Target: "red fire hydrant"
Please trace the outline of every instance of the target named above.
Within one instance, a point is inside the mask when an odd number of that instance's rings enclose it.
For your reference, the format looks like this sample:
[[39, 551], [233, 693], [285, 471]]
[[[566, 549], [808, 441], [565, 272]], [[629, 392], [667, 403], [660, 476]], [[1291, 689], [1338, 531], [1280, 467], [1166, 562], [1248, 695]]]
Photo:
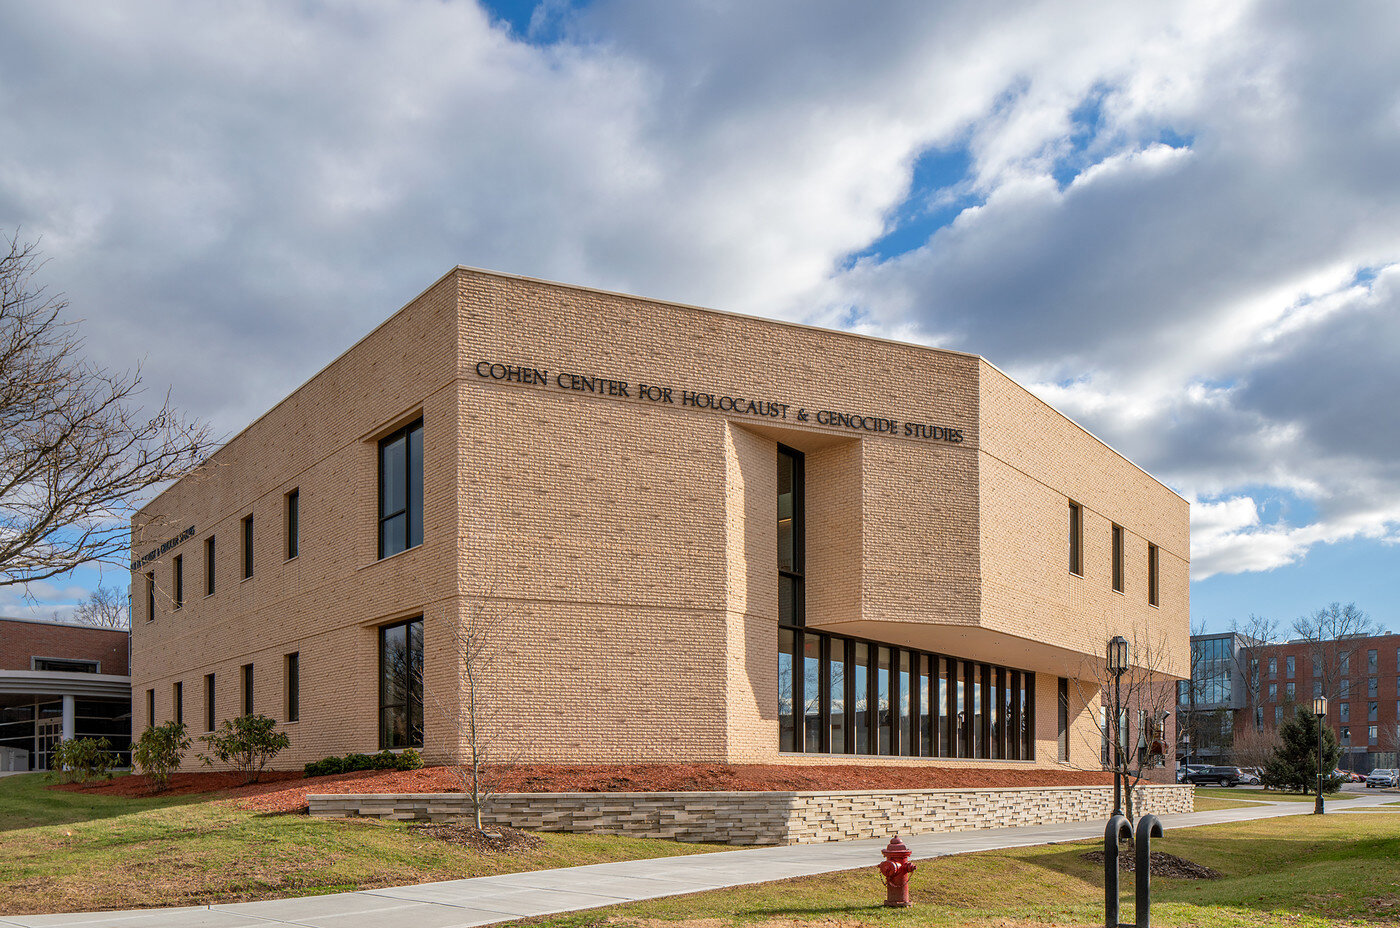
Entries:
[[909, 861], [912, 852], [896, 835], [882, 853], [885, 859], [878, 867], [887, 887], [886, 907], [907, 907], [911, 905], [909, 890], [910, 875], [917, 869], [917, 865]]

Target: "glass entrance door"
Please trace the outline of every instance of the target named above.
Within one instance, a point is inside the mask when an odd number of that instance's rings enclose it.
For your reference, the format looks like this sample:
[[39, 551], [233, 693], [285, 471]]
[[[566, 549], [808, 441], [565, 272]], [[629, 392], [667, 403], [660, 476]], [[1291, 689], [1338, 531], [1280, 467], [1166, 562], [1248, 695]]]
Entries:
[[62, 735], [62, 720], [58, 718], [49, 718], [36, 720], [35, 749], [34, 763], [33, 770], [47, 770], [51, 769], [50, 759], [60, 743]]

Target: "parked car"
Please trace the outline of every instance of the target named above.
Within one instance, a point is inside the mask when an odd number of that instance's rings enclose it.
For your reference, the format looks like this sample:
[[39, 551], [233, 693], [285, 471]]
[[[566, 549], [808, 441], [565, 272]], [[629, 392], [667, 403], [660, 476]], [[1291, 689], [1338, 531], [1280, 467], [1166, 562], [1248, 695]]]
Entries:
[[1185, 782], [1185, 777], [1190, 773], [1194, 771], [1200, 771], [1209, 769], [1208, 765], [1203, 765], [1187, 764], [1178, 768], [1176, 778], [1178, 783]]
[[1394, 788], [1397, 784], [1397, 777], [1400, 776], [1400, 772], [1393, 768], [1379, 768], [1372, 771], [1365, 781], [1367, 788]]
[[1256, 768], [1240, 768], [1243, 775], [1241, 782], [1247, 785], [1260, 785], [1261, 781], [1261, 772]]
[[1196, 784], [1207, 783], [1216, 783], [1221, 786], [1233, 787], [1244, 781], [1244, 774], [1238, 767], [1226, 766], [1211, 766], [1187, 772], [1183, 782]]

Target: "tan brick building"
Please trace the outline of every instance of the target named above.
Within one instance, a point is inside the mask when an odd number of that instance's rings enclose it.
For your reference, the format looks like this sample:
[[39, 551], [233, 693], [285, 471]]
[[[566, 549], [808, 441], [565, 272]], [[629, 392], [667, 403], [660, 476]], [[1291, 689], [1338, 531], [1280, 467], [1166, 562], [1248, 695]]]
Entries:
[[887, 754], [895, 762], [1099, 765], [1097, 669], [1108, 636], [1165, 642], [1165, 673], [1185, 673], [1188, 643], [1188, 504], [977, 356], [461, 268], [449, 273], [146, 507], [133, 525], [133, 686], [137, 727], [180, 714], [195, 734], [248, 708], [280, 719], [294, 746], [279, 764], [420, 742], [430, 763], [463, 756], [462, 629], [489, 628], [492, 645], [482, 700], [496, 757], [550, 762], [679, 761], [772, 762]]

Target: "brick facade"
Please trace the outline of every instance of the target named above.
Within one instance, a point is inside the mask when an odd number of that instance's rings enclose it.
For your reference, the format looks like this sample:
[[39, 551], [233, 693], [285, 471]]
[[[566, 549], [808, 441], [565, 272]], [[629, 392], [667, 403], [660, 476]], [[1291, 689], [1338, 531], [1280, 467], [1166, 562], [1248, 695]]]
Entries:
[[123, 676], [128, 675], [128, 632], [121, 630], [0, 617], [0, 670], [30, 671], [34, 657], [94, 661], [99, 663], [99, 674]]
[[[205, 675], [214, 674], [216, 719], [241, 711], [240, 666], [254, 664], [254, 710], [285, 719], [287, 654], [300, 656], [300, 721], [283, 724], [294, 745], [278, 766], [378, 747], [377, 628], [419, 614], [424, 620], [424, 756], [433, 763], [464, 755], [459, 630], [475, 618], [490, 624], [496, 657], [485, 671], [485, 721], [496, 758], [542, 762], [777, 761], [776, 453], [779, 442], [806, 454], [807, 623], [810, 627], [1034, 672], [1036, 766], [1057, 767], [1056, 677], [1092, 680], [1108, 636], [1162, 636], [1170, 674], [1187, 668], [1188, 504], [976, 356], [459, 268], [449, 273], [144, 509], [132, 526], [135, 557], [194, 527], [194, 535], [134, 572], [134, 687], [138, 730], [152, 690], [156, 722], [169, 717], [173, 683], [182, 682], [186, 720], [202, 731]], [[424, 544], [377, 559], [377, 440], [421, 415], [424, 425]], [[1073, 698], [1070, 768], [1098, 767], [1097, 687]], [[1127, 590], [1110, 592], [1105, 551], [1111, 522], [1129, 533]], [[1083, 576], [1067, 573], [1065, 527], [1069, 500], [1085, 508]], [[298, 489], [301, 551], [285, 557], [285, 498]], [[1161, 606], [1146, 603], [1147, 543], [1161, 549]], [[240, 523], [254, 517], [254, 576], [241, 576]], [[204, 595], [204, 544], [215, 536], [215, 593]], [[171, 581], [174, 556], [182, 556], [185, 596], [177, 610]], [[834, 412], [865, 417], [866, 428], [824, 423]], [[148, 570], [156, 581], [154, 616], [141, 595]], [[491, 363], [525, 369], [524, 376], [491, 377]]]

